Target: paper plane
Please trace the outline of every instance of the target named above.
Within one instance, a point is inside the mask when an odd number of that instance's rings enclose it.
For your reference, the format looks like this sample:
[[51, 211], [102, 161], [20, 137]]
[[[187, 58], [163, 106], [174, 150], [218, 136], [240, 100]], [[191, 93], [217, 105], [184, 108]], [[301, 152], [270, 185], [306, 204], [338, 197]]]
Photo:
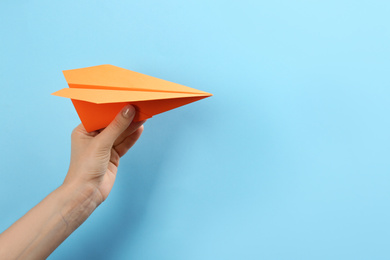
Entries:
[[65, 88], [53, 93], [53, 95], [70, 98], [86, 130], [89, 132], [104, 128], [110, 123], [125, 105], [130, 104], [136, 108], [136, 113], [134, 121], [140, 121], [150, 118], [155, 115], [193, 102], [213, 95], [212, 94], [171, 82], [136, 72], [115, 66], [111, 65], [100, 65], [98, 66], [62, 71], [68, 84], [69, 88]]

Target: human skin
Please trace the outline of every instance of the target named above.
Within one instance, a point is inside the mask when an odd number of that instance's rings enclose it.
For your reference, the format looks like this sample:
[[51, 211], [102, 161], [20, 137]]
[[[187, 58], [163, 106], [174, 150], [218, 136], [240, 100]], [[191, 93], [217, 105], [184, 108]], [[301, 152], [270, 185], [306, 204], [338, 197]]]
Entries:
[[103, 130], [88, 133], [81, 124], [73, 130], [71, 138], [71, 157], [69, 169], [63, 184], [55, 190], [0, 235], [0, 259], [45, 259], [76, 229], [80, 226], [107, 197], [112, 189], [116, 176], [120, 159], [135, 143], [139, 138], [143, 130], [143, 122], [132, 122], [135, 114], [135, 108], [129, 105], [123, 108], [110, 125]]

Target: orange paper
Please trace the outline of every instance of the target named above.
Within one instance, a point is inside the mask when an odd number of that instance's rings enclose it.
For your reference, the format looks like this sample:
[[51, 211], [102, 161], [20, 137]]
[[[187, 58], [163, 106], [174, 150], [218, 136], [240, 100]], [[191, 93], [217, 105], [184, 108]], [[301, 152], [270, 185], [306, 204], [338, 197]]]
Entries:
[[110, 123], [125, 105], [130, 104], [136, 108], [136, 113], [134, 121], [140, 121], [150, 118], [155, 115], [198, 100], [211, 96], [212, 94], [178, 84], [111, 65], [101, 65], [85, 68], [62, 71], [69, 86], [51, 94], [53, 95], [70, 98], [86, 130], [89, 132], [104, 128]]

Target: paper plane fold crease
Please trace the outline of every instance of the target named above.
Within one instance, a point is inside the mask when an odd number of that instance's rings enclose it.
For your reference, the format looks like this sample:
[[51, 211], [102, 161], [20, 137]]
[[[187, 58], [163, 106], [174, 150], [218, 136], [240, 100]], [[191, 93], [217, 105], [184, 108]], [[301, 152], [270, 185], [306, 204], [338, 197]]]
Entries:
[[194, 102], [207, 97], [212, 96], [212, 94], [171, 82], [111, 65], [101, 65], [85, 68], [63, 71], [64, 75], [69, 87], [60, 90], [51, 94], [57, 96], [70, 98], [86, 130], [89, 132], [104, 128], [113, 120], [118, 112], [127, 104], [132, 104], [136, 109], [136, 115], [133, 121], [141, 121], [163, 112]]

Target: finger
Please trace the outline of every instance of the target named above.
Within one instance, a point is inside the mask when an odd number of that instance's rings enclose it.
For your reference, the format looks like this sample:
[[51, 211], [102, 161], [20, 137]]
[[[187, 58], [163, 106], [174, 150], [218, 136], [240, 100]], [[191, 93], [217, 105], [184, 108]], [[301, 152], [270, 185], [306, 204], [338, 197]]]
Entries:
[[85, 127], [81, 124], [80, 124], [75, 128], [73, 130], [71, 136], [72, 138], [76, 138], [82, 136], [89, 136], [93, 137], [97, 135], [100, 132], [96, 131], [90, 132], [88, 133], [85, 129]]
[[145, 126], [142, 125], [132, 134], [129, 136], [121, 143], [114, 148], [117, 152], [120, 157], [121, 157], [126, 154], [129, 149], [134, 145], [141, 135]]
[[135, 109], [134, 107], [130, 105], [126, 105], [117, 115], [115, 118], [95, 139], [99, 146], [104, 149], [111, 149], [115, 141], [126, 129], [129, 126], [133, 119], [135, 115]]
[[115, 149], [113, 149], [111, 150], [110, 161], [113, 164], [109, 164], [108, 169], [112, 171], [114, 170], [113, 166], [118, 167], [119, 163], [120, 157]]
[[114, 145], [115, 146], [119, 145], [121, 143], [129, 136], [133, 133], [142, 125], [147, 121], [145, 120], [137, 122], [132, 122], [126, 130], [115, 140]]
[[86, 131], [84, 127], [83, 124], [80, 123], [77, 127], [74, 128], [74, 132], [75, 131], [87, 132]]

